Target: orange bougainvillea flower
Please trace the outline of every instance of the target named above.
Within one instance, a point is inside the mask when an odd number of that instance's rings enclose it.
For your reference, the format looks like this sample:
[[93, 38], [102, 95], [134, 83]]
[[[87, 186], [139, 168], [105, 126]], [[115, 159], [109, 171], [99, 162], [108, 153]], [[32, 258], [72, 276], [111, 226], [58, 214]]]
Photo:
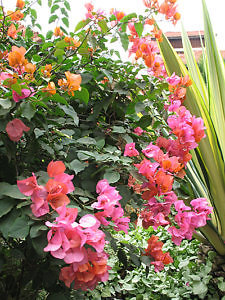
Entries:
[[48, 164], [47, 171], [49, 177], [54, 177], [65, 172], [66, 168], [64, 163], [61, 161], [52, 161]]
[[64, 79], [60, 79], [58, 82], [59, 86], [61, 86], [63, 90], [68, 90], [68, 93], [74, 96], [74, 93], [72, 92], [79, 90], [82, 79], [80, 75], [71, 73], [69, 71], [65, 72], [65, 73], [67, 80]]
[[8, 11], [7, 14], [11, 19], [13, 21], [20, 21], [22, 18], [23, 20], [24, 14], [19, 10], [14, 11], [16, 12]]
[[70, 93], [73, 95], [75, 94], [72, 92], [80, 89], [80, 86], [82, 79], [80, 75], [71, 73], [69, 71], [65, 72], [65, 74], [67, 79], [69, 92]]
[[25, 2], [22, 0], [17, 0], [16, 7], [20, 9], [23, 9], [25, 5]]
[[53, 82], [49, 82], [47, 87], [42, 89], [42, 91], [48, 93], [49, 95], [53, 95], [57, 93], [56, 92], [55, 83]]
[[7, 34], [8, 36], [13, 38], [14, 39], [18, 38], [17, 37], [17, 30], [14, 24], [12, 23], [8, 29]]
[[64, 41], [70, 45], [66, 48], [69, 50], [74, 50], [79, 47], [81, 43], [80, 42], [76, 40], [71, 37], [66, 37], [65, 36]]
[[46, 65], [43, 70], [43, 67], [41, 70], [42, 74], [46, 77], [50, 77], [51, 76], [52, 66], [51, 64], [46, 64]]
[[12, 50], [8, 55], [9, 66], [10, 65], [12, 67], [16, 67], [20, 65], [24, 65], [23, 66], [27, 64], [27, 61], [24, 56], [26, 52], [26, 49], [23, 47], [17, 48], [19, 47], [14, 46], [13, 45]]
[[36, 65], [32, 64], [33, 63], [29, 63], [25, 65], [25, 71], [28, 73], [33, 74], [34, 73], [36, 69]]
[[56, 27], [54, 30], [54, 36], [58, 37], [59, 35], [60, 37], [64, 35], [64, 34], [60, 28], [61, 27]]

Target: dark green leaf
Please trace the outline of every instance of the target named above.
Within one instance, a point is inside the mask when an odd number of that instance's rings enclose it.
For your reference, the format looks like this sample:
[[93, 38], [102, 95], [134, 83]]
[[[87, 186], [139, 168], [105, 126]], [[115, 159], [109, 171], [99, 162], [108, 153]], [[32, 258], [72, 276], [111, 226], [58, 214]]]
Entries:
[[15, 238], [24, 238], [29, 234], [29, 230], [30, 226], [29, 227], [28, 222], [29, 218], [26, 216], [21, 216], [14, 220], [14, 221], [11, 225], [9, 231], [8, 236]]
[[18, 188], [17, 185], [11, 185], [8, 183], [4, 182], [0, 182], [0, 195], [4, 195], [8, 196], [12, 198], [19, 199], [26, 199], [26, 196], [21, 193]]
[[35, 9], [30, 9], [30, 12], [33, 18], [36, 19], [37, 19], [37, 13]]
[[49, 228], [42, 224], [36, 224], [32, 226], [30, 230], [30, 236], [31, 238], [35, 238], [41, 235], [43, 230], [44, 231], [45, 231]]
[[81, 138], [75, 141], [78, 143], [86, 145], [94, 145], [96, 144], [96, 140], [94, 138], [88, 137], [85, 137]]
[[120, 176], [119, 172], [118, 172], [111, 170], [107, 170], [104, 175], [104, 179], [107, 179], [109, 183], [113, 183], [117, 182], [120, 178]]
[[150, 124], [151, 126], [152, 120], [151, 116], [147, 115], [143, 115], [145, 116], [142, 116], [140, 120], [137, 122], [137, 126], [140, 126], [142, 128], [147, 128]]
[[21, 105], [21, 109], [22, 115], [30, 121], [36, 112], [36, 111], [32, 104], [28, 102], [23, 102]]
[[14, 206], [16, 202], [16, 200], [15, 199], [4, 197], [6, 198], [0, 199], [0, 217], [1, 217], [8, 213]]
[[54, 95], [52, 95], [51, 99], [52, 101], [67, 105], [68, 105], [68, 104], [65, 98], [61, 96], [57, 93]]
[[74, 171], [76, 175], [80, 172], [84, 170], [88, 165], [87, 163], [81, 162], [78, 160], [77, 159], [73, 160], [73, 161], [69, 163], [69, 168]]
[[60, 108], [68, 115], [74, 120], [74, 123], [77, 127], [79, 123], [79, 119], [76, 112], [75, 112], [73, 107], [69, 105], [67, 106], [63, 105], [59, 105]]
[[[89, 93], [87, 89], [82, 87], [81, 91], [75, 91], [74, 93], [74, 97], [78, 99], [79, 99], [87, 105], [89, 100]], [[83, 84], [83, 81], [82, 82]]]

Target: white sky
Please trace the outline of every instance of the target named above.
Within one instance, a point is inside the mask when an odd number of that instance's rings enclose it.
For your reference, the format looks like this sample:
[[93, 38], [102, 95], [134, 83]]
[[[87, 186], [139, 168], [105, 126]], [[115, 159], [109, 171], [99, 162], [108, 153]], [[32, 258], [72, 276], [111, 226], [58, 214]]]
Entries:
[[[178, 10], [181, 14], [183, 23], [187, 31], [199, 30], [203, 30], [202, 4], [201, 0], [177, 0]], [[223, 50], [225, 50], [225, 14], [224, 16], [225, 8], [225, 0], [206, 0], [207, 5], [210, 15], [214, 30], [217, 35], [218, 43], [219, 47]], [[99, 8], [108, 11], [112, 8], [124, 11], [126, 13], [135, 12], [138, 14], [144, 14], [145, 7], [142, 2], [142, 0], [115, 0], [111, 1], [105, 0], [91, 0], [97, 10]], [[71, 31], [80, 20], [84, 18], [85, 11], [84, 4], [91, 1], [85, 0], [69, 0], [72, 10], [70, 20], [71, 27]], [[37, 9], [39, 18], [39, 23], [42, 25], [45, 32], [53, 28], [48, 23], [48, 18], [49, 10], [47, 4], [48, 0], [42, 0], [42, 9], [38, 4], [35, 8]], [[174, 26], [168, 22], [162, 22], [160, 25], [164, 32], [169, 31], [180, 31], [180, 22], [175, 26]], [[13, 9], [15, 6], [16, 0], [3, 0], [3, 5], [8, 9]]]

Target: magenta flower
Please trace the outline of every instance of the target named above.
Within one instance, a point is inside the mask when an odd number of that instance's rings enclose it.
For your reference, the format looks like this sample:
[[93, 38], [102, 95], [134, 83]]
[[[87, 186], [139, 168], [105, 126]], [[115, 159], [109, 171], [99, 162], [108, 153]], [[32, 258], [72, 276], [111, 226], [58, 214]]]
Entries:
[[130, 144], [126, 144], [124, 154], [124, 156], [132, 157], [140, 155], [139, 154], [139, 153], [135, 148], [135, 143], [128, 143]]

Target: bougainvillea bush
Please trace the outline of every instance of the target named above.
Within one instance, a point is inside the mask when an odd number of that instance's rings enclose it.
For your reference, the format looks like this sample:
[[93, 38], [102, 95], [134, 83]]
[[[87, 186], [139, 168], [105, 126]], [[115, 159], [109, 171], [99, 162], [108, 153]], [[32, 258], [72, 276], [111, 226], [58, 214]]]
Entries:
[[[191, 157], [190, 150], [194, 149], [205, 135], [202, 118], [192, 115], [183, 105], [187, 88], [192, 84], [189, 77], [167, 76], [162, 60], [159, 55], [156, 40], [161, 41], [161, 32], [155, 24], [154, 15], [160, 13], [174, 24], [180, 19], [175, 0], [155, 1], [143, 1], [145, 15], [128, 14], [114, 9], [109, 12], [95, 9], [91, 2], [85, 5], [87, 12], [84, 20], [80, 21], [73, 32], [69, 32], [69, 19], [70, 3], [66, 1], [48, 1], [50, 12], [49, 24], [57, 23], [54, 29], [43, 35], [37, 20], [37, 14], [28, 1], [18, 0], [14, 11], [7, 11], [1, 6], [0, 32], [1, 36], [0, 111], [0, 165], [0, 182], [1, 282], [1, 298], [26, 299], [46, 295], [50, 299], [69, 297], [71, 289], [84, 291], [95, 289], [99, 282], [108, 281], [110, 267], [107, 262], [110, 255], [117, 255], [120, 261], [129, 261], [127, 268], [140, 265], [142, 261], [156, 272], [162, 271], [165, 265], [171, 264], [174, 260], [170, 253], [163, 249], [163, 243], [153, 234], [147, 241], [147, 248], [129, 242], [125, 253], [114, 234], [120, 231], [128, 234], [130, 222], [140, 222], [144, 228], [166, 226], [174, 244], [179, 245], [185, 239], [192, 239], [196, 229], [205, 225], [212, 211], [204, 198], [195, 199], [185, 178], [185, 168]], [[122, 62], [119, 51], [112, 46], [118, 41], [130, 57], [130, 61]], [[105, 251], [109, 242], [115, 254]]]

